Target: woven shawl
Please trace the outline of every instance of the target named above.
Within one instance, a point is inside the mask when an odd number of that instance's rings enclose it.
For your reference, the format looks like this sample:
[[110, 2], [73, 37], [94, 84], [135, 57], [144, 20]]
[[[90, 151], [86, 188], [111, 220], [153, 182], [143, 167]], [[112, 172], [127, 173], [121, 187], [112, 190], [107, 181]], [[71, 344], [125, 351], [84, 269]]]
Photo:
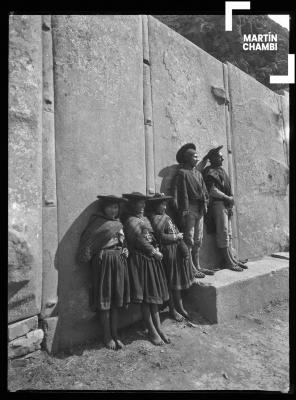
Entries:
[[110, 239], [119, 231], [123, 227], [121, 223], [118, 219], [110, 219], [101, 213], [97, 213], [92, 215], [90, 219], [89, 223], [86, 228], [81, 235], [77, 256], [80, 262], [88, 262], [101, 248], [105, 246]]

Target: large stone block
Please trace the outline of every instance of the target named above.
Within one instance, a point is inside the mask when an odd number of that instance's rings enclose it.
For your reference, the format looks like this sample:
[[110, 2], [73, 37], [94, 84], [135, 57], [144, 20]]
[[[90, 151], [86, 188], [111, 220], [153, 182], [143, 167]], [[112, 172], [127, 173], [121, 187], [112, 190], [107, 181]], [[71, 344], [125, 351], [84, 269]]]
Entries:
[[11, 15], [9, 21], [9, 149], [8, 156], [9, 202], [9, 229], [11, 233], [9, 237], [9, 289], [8, 318], [11, 322], [38, 314], [41, 306], [42, 270], [42, 214], [41, 210], [42, 200], [42, 52], [41, 29], [41, 16], [35, 15]]
[[262, 308], [271, 302], [283, 300], [289, 298], [289, 261], [270, 257], [264, 257], [263, 259], [248, 263], [249, 269], [242, 272], [236, 272], [225, 269], [217, 272], [214, 276], [207, 276], [196, 285], [192, 286], [188, 292], [186, 297], [186, 301], [191, 308], [199, 312], [209, 321], [213, 323], [218, 323], [226, 321], [249, 312], [255, 311]]
[[[187, 142], [195, 142], [200, 159], [205, 155], [210, 148], [219, 145], [224, 145], [225, 153], [227, 160], [227, 146], [225, 112], [225, 102], [218, 98], [215, 93], [225, 93], [222, 63], [189, 41], [154, 18], [149, 16], [149, 44], [150, 54], [153, 115], [154, 147], [156, 190], [170, 194], [171, 184], [177, 170], [176, 159], [176, 153], [179, 147]], [[201, 253], [202, 264], [211, 265], [216, 264], [220, 258], [219, 254], [215, 251], [215, 240], [205, 232], [205, 238]], [[228, 168], [227, 161], [225, 161], [225, 168]]]
[[232, 65], [228, 63], [229, 77], [229, 86], [231, 105], [232, 132], [234, 145], [234, 158], [236, 166], [237, 184], [237, 192], [236, 205], [239, 229], [239, 255], [243, 258], [259, 257], [278, 251], [283, 251], [288, 243], [289, 226], [288, 219], [289, 212], [288, 207], [288, 171], [285, 142], [285, 137], [281, 97], [261, 84], [251, 77]]
[[39, 329], [37, 329], [27, 333], [26, 336], [21, 337], [10, 342], [9, 341], [8, 348], [8, 357], [11, 358], [19, 357], [27, 354], [37, 350], [41, 348], [41, 344], [44, 336], [43, 330]]
[[26, 334], [30, 331], [34, 330], [38, 328], [38, 318], [39, 317], [35, 316], [28, 319], [23, 320], [9, 325], [8, 328], [8, 340], [10, 341]]
[[58, 291], [59, 323], [57, 332], [62, 347], [71, 342], [80, 341], [97, 335], [96, 319], [88, 305], [88, 281], [91, 277], [88, 265], [78, 265], [75, 258], [80, 235], [87, 223], [90, 215], [97, 210], [96, 195], [101, 194], [120, 194], [130, 191], [146, 191], [143, 111], [143, 68], [142, 25], [140, 16], [106, 16], [100, 15], [86, 16], [52, 16], [54, 72], [55, 112], [56, 163], [59, 243], [54, 262], [59, 274]]

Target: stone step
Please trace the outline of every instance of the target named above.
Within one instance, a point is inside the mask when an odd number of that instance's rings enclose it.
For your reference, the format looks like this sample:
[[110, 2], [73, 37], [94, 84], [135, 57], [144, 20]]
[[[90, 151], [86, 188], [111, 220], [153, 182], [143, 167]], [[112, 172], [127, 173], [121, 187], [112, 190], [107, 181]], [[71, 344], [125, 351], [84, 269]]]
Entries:
[[262, 308], [271, 302], [287, 299], [289, 298], [289, 259], [277, 258], [267, 256], [259, 260], [247, 263], [249, 269], [239, 272], [224, 269], [216, 272], [214, 276], [207, 276], [199, 281], [188, 290], [185, 299], [187, 306], [193, 310], [198, 312], [211, 323], [218, 323], [226, 321], [249, 312], [255, 311]]

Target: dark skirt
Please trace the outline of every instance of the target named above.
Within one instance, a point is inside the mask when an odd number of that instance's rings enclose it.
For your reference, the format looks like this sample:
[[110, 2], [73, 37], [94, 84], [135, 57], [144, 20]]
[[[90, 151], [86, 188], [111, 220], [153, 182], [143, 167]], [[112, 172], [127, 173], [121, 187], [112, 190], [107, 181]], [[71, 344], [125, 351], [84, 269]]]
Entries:
[[172, 290], [179, 290], [186, 289], [190, 287], [194, 281], [194, 273], [189, 259], [186, 260], [178, 247], [177, 243], [167, 245], [162, 247], [162, 252], [164, 256], [163, 263], [166, 275], [168, 287]]
[[162, 304], [169, 299], [169, 294], [163, 265], [161, 261], [157, 260], [153, 257], [149, 257], [137, 251], [130, 253], [129, 260], [130, 291], [131, 295], [131, 301], [135, 303], [141, 303], [143, 302], [151, 304]]
[[92, 310], [96, 311], [99, 310], [108, 310], [112, 307], [122, 307], [130, 302], [130, 291], [128, 271], [127, 260], [121, 253], [121, 249], [106, 249], [94, 256], [91, 263], [92, 269], [92, 280], [93, 278], [90, 303]]

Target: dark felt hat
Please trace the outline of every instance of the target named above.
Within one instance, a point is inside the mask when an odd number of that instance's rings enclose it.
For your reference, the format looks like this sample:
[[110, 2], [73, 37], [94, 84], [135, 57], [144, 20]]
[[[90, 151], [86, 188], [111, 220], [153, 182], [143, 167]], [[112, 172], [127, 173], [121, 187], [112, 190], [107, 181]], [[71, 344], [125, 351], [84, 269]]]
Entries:
[[223, 145], [221, 145], [217, 147], [212, 149], [208, 152], [208, 157], [210, 158], [217, 155], [219, 151], [223, 148]]
[[185, 152], [189, 149], [197, 150], [195, 144], [191, 143], [187, 143], [180, 148], [176, 154], [176, 159], [179, 164], [183, 163], [185, 162], [184, 157]]
[[151, 203], [155, 203], [159, 202], [166, 201], [173, 199], [173, 197], [171, 196], [166, 195], [163, 193], [156, 193], [153, 197], [149, 198], [148, 203], [149, 201], [149, 205]]
[[125, 198], [119, 197], [112, 195], [98, 195], [97, 198], [102, 201], [108, 203], [112, 204], [114, 203], [118, 203], [123, 202], [121, 203], [125, 203], [128, 201]]
[[122, 196], [127, 199], [130, 200], [138, 201], [141, 200], [147, 200], [151, 198], [151, 196], [147, 196], [139, 192], [131, 192], [133, 193], [123, 194]]

